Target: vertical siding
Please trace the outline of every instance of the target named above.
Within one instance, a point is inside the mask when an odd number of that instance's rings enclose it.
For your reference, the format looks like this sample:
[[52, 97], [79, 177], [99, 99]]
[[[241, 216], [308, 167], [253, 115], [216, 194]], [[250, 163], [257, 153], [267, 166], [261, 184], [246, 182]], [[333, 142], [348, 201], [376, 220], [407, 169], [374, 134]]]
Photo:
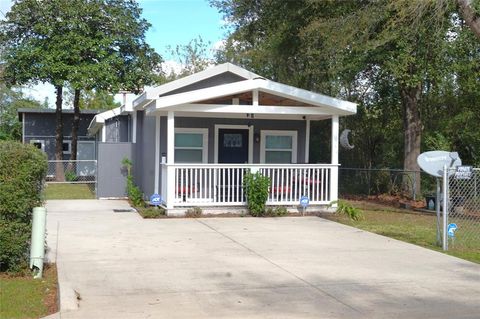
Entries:
[[97, 197], [122, 197], [126, 196], [126, 180], [127, 172], [123, 167], [121, 163], [124, 157], [131, 159], [134, 151], [134, 145], [131, 143], [98, 143], [98, 182]]

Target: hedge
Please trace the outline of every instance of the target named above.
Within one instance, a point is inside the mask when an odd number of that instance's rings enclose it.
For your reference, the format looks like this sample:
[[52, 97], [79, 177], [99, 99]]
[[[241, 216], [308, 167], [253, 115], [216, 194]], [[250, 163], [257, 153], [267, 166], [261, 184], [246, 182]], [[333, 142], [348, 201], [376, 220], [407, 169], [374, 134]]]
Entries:
[[31, 231], [31, 223], [33, 207], [42, 205], [41, 193], [42, 187], [47, 171], [47, 159], [45, 154], [33, 146], [10, 141], [0, 141], [0, 271], [18, 271], [27, 264], [28, 256], [29, 243]]

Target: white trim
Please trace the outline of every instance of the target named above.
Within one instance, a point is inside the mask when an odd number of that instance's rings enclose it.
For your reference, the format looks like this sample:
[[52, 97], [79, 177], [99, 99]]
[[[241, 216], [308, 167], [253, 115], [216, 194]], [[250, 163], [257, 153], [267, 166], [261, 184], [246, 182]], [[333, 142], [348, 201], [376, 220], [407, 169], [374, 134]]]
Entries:
[[307, 119], [306, 122], [306, 127], [305, 146], [305, 152], [304, 161], [307, 165], [309, 162], [309, 153], [310, 135], [310, 119]]
[[45, 151], [45, 140], [34, 139], [30, 139], [32, 140], [29, 140], [29, 144], [40, 143], [41, 145], [41, 149], [44, 153]]
[[259, 91], [256, 89], [255, 88], [252, 92], [252, 105], [254, 106], [258, 106], [259, 104]]
[[102, 127], [101, 141], [104, 143], [106, 142], [106, 127], [104, 124]]
[[[202, 152], [202, 163], [208, 163], [208, 128], [175, 128], [175, 134], [180, 133], [202, 134], [203, 139]], [[174, 147], [174, 151], [176, 149], [198, 149], [200, 148], [196, 148]]]
[[[72, 154], [71, 153], [71, 142], [73, 141], [69, 140], [63, 140], [62, 143], [62, 150], [63, 154], [68, 155]], [[67, 144], [68, 145], [68, 149], [67, 151], [63, 151], [63, 144]], [[78, 144], [78, 140], [77, 138], [77, 142]]]
[[155, 109], [159, 110], [168, 107], [192, 103], [215, 98], [223, 97], [235, 94], [256, 90], [291, 99], [323, 108], [333, 114], [349, 115], [356, 113], [356, 104], [331, 97], [286, 85], [263, 79], [252, 79], [225, 84], [171, 95], [162, 97], [156, 99]]
[[[266, 151], [266, 136], [292, 136], [292, 144], [291, 153], [292, 151], [291, 162], [292, 164], [296, 164], [297, 160], [297, 146], [298, 132], [290, 130], [261, 130], [260, 135], [260, 163], [265, 163]], [[276, 150], [271, 150], [274, 151]], [[284, 163], [287, 164], [289, 163]]]
[[205, 70], [156, 87], [151, 89], [147, 90], [132, 102], [133, 108], [139, 108], [144, 107], [148, 100], [157, 99], [159, 96], [194, 83], [196, 83], [214, 76], [229, 72], [246, 79], [262, 78], [261, 76], [230, 63], [224, 63]]
[[167, 164], [174, 164], [174, 143], [175, 123], [174, 113], [173, 111], [169, 111], [167, 115]]
[[254, 126], [252, 125], [235, 125], [219, 124], [215, 124], [214, 129], [214, 163], [218, 163], [218, 151], [219, 133], [219, 129], [248, 129], [249, 131], [249, 136], [248, 141], [249, 139], [248, 154], [248, 163], [251, 164], [253, 163], [253, 150]]
[[155, 170], [154, 183], [154, 192], [155, 194], [159, 194], [159, 186], [160, 164], [160, 115], [157, 115], [155, 119], [155, 167], [154, 165]]
[[132, 143], [136, 143], [136, 139], [137, 121], [137, 110], [133, 111], [132, 118], [131, 117], [132, 123]]
[[331, 137], [331, 163], [334, 164], [338, 164], [338, 160], [339, 142], [339, 117], [337, 116], [332, 116]]

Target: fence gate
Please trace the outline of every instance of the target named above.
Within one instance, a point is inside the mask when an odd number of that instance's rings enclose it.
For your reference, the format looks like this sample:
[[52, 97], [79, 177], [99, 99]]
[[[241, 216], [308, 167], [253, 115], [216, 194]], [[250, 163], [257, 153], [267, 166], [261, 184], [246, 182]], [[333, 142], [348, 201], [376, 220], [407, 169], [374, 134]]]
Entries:
[[48, 168], [46, 182], [52, 184], [86, 184], [95, 195], [97, 190], [97, 160], [78, 160], [74, 161], [66, 160], [52, 160], [48, 162]]
[[453, 250], [469, 250], [480, 251], [480, 168], [462, 167], [458, 169], [449, 171], [447, 190], [447, 222], [446, 220], [447, 229], [444, 229], [447, 236], [446, 249]]

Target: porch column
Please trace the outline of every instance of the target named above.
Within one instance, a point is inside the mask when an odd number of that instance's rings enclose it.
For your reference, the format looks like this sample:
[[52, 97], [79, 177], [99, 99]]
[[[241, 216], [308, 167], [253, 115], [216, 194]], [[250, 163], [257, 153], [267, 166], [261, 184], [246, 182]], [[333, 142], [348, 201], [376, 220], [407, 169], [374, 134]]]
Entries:
[[[339, 116], [337, 115], [332, 116], [331, 140], [331, 164], [336, 165], [331, 168], [330, 189], [330, 201], [338, 201], [338, 162], [339, 140]], [[333, 207], [337, 207], [334, 204]]]
[[305, 156], [304, 161], [307, 165], [309, 162], [309, 153], [310, 135], [310, 121], [308, 118], [306, 121], [306, 129], [305, 146]]
[[155, 194], [159, 194], [159, 185], [160, 163], [160, 115], [156, 113], [155, 120], [155, 165], [154, 186], [154, 192]]
[[174, 157], [174, 153], [175, 127], [174, 112], [169, 110], [167, 121], [167, 177], [166, 182], [167, 180], [167, 186], [166, 188], [167, 192], [166, 203], [167, 209], [172, 209], [174, 204], [175, 196], [175, 176]]

